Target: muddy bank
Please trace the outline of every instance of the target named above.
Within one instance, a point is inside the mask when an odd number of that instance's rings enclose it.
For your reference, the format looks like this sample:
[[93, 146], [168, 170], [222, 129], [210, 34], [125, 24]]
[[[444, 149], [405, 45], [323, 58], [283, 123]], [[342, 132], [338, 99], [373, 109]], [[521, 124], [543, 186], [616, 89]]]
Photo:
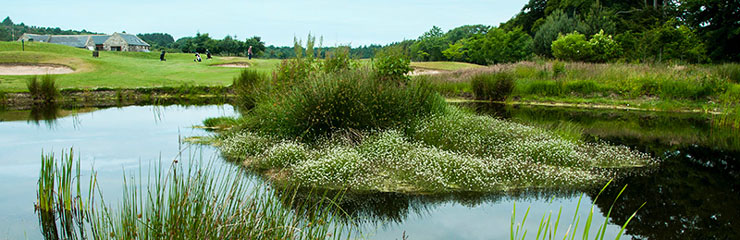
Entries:
[[[106, 89], [84, 90], [75, 89], [73, 90], [62, 90], [59, 97], [58, 96], [53, 104], [68, 108], [97, 107], [109, 107], [135, 105], [168, 104], [201, 104], [224, 103], [230, 102], [234, 96], [230, 88], [224, 87], [196, 87], [187, 89], [177, 88], [130, 89]], [[29, 93], [5, 93], [0, 100], [0, 108], [11, 110], [26, 110], [30, 109], [35, 105], [48, 104], [35, 98]]]

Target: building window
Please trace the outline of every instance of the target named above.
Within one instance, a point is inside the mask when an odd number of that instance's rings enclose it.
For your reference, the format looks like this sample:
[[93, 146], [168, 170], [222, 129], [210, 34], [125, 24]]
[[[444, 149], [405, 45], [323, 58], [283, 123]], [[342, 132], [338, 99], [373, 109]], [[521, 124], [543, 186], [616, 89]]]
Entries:
[[119, 46], [114, 46], [116, 47], [112, 46], [111, 49], [111, 51], [121, 51], [121, 47]]
[[104, 45], [102, 44], [96, 44], [95, 47], [95, 49], [100, 51], [103, 50], [104, 50]]

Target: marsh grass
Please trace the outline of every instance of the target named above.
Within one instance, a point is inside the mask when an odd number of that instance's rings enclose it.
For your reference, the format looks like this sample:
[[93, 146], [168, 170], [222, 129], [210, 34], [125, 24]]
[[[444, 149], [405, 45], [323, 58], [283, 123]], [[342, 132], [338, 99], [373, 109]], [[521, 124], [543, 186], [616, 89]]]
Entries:
[[383, 130], [343, 131], [306, 143], [261, 132], [242, 131], [221, 135], [218, 145], [225, 157], [262, 172], [279, 171], [275, 181], [297, 183], [321, 188], [405, 192], [452, 192], [475, 191], [479, 192], [528, 188], [582, 187], [599, 183], [610, 179], [618, 168], [652, 165], [656, 162], [647, 155], [634, 151], [628, 148], [566, 140], [546, 130], [484, 116], [479, 116], [451, 107], [447, 112], [419, 119], [403, 127]]
[[[711, 66], [697, 65], [655, 65], [614, 63], [602, 64], [580, 63], [546, 62], [521, 62], [513, 64], [503, 64], [482, 68], [463, 70], [429, 77], [435, 88], [446, 90], [451, 83], [471, 82], [474, 76], [482, 73], [497, 72], [503, 71], [512, 73], [514, 77], [514, 87], [511, 97], [516, 98], [532, 98], [536, 99], [551, 98], [555, 99], [571, 97], [590, 99], [633, 100], [654, 99], [664, 101], [717, 102], [725, 94], [738, 85], [740, 76], [740, 67], [736, 64], [728, 64]], [[458, 93], [458, 97], [476, 92], [476, 88], [462, 89], [464, 93], [459, 95], [458, 91], [445, 91], [445, 93]]]
[[[61, 159], [56, 159], [53, 154], [42, 155], [42, 165], [38, 185], [38, 197], [35, 206], [44, 239], [240, 239], [337, 239], [350, 236], [352, 232], [334, 221], [334, 214], [339, 214], [331, 203], [337, 199], [329, 197], [318, 204], [329, 210], [320, 213], [304, 214], [317, 206], [294, 202], [294, 190], [289, 189], [281, 190], [275, 198], [266, 186], [256, 186], [249, 182], [243, 171], [237, 168], [216, 167], [212, 164], [192, 161], [186, 167], [176, 160], [168, 169], [161, 165], [151, 166], [148, 177], [142, 177], [141, 168], [137, 174], [124, 176], [122, 199], [117, 206], [108, 205], [103, 199], [102, 192], [98, 186], [95, 171], [91, 174], [86, 193], [81, 186], [80, 161], [74, 160], [71, 149], [69, 155], [62, 154]], [[291, 208], [285, 207], [284, 202], [291, 203]]]
[[236, 104], [245, 109], [250, 109], [255, 106], [256, 100], [263, 89], [267, 79], [267, 75], [257, 71], [249, 69], [244, 69], [239, 76], [235, 77], [231, 86], [234, 90], [234, 93], [237, 95]]
[[480, 100], [501, 101], [505, 101], [508, 96], [510, 95], [514, 88], [514, 79], [512, 74], [507, 72], [498, 72], [494, 73], [486, 73], [473, 76], [470, 83], [473, 90], [474, 95], [476, 99]]
[[263, 132], [289, 138], [296, 138], [302, 141], [312, 141], [343, 129], [365, 130], [386, 128], [399, 125], [414, 119], [444, 111], [445, 100], [424, 81], [415, 81], [405, 84], [400, 84], [376, 79], [373, 74], [365, 71], [347, 71], [333, 74], [317, 74], [290, 88], [286, 91], [280, 91], [260, 100], [249, 114], [245, 116], [248, 127]]
[[27, 81], [27, 88], [29, 92], [34, 100], [47, 103], [56, 101], [56, 97], [60, 96], [60, 92], [55, 80], [54, 76], [46, 74], [48, 75], [34, 76]]
[[[579, 229], [579, 224], [581, 224], [581, 215], [578, 214], [583, 196], [582, 194], [578, 201], [574, 215], [567, 229], [562, 230], [563, 234], [561, 238], [558, 234], [563, 208], [561, 206], [557, 214], [553, 219], [553, 212], [545, 213], [540, 219], [535, 237], [535, 240], [568, 239], [576, 239]], [[515, 202], [511, 216], [510, 229], [510, 240], [520, 239], [524, 240], [529, 230], [523, 227], [529, 214], [530, 208], [528, 207], [520, 223], [516, 223], [516, 204]], [[610, 180], [600, 191], [598, 195], [594, 198], [587, 216], [583, 223], [582, 232], [579, 239], [589, 239], [590, 230], [592, 226], [596, 226], [593, 220], [594, 211], [596, 207], [596, 202], [601, 194], [611, 182]], [[599, 225], [594, 239], [601, 240], [605, 239], [606, 235], [606, 229], [609, 223], [611, 213], [617, 201], [627, 186], [625, 185], [616, 197], [605, 216], [604, 222]], [[644, 202], [626, 221], [621, 227], [620, 231], [615, 237], [616, 240], [620, 239], [630, 221], [635, 217], [637, 213], [645, 204]]]

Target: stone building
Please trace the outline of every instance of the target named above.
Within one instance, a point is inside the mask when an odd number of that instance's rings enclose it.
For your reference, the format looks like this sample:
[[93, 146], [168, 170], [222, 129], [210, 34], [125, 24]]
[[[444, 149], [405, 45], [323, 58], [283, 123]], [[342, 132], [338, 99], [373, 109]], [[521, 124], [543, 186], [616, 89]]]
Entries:
[[150, 52], [150, 45], [136, 36], [137, 35], [122, 33], [115, 33], [111, 35], [46, 35], [30, 34], [26, 33], [21, 36], [18, 41], [24, 40], [29, 42], [33, 41], [60, 44], [80, 48], [86, 48], [90, 50], [109, 51]]

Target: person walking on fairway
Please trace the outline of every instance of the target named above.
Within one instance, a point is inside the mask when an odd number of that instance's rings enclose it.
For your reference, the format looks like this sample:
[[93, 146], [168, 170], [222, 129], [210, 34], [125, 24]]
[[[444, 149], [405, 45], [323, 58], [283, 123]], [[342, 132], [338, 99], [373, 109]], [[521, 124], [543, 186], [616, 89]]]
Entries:
[[206, 51], [207, 59], [212, 59], [212, 56], [209, 50], [207, 48]]
[[160, 61], [166, 61], [165, 56], [165, 50], [162, 50], [161, 54], [160, 55]]
[[248, 50], [247, 51], [248, 59], [251, 60], [253, 52], [252, 51], [252, 46], [249, 46]]

